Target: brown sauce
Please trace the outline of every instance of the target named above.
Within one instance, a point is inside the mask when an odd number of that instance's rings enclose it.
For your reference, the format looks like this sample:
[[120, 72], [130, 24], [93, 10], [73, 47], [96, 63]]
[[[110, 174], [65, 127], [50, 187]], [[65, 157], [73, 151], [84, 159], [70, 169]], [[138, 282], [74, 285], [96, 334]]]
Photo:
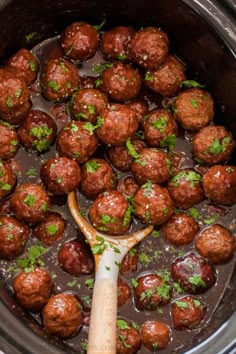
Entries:
[[[136, 322], [140, 325], [147, 320], [153, 319], [162, 321], [168, 324], [172, 331], [171, 340], [168, 347], [160, 352], [170, 353], [180, 348], [188, 342], [194, 344], [194, 337], [201, 329], [207, 325], [222, 297], [233, 272], [236, 257], [223, 266], [216, 266], [217, 276], [217, 283], [202, 295], [194, 295], [207, 305], [207, 314], [199, 328], [191, 331], [178, 331], [173, 329], [170, 310], [171, 304], [163, 307], [156, 311], [138, 311], [132, 297], [123, 307], [118, 309], [118, 316]], [[94, 275], [74, 277], [64, 272], [58, 265], [57, 256], [58, 251], [63, 244], [77, 237], [81, 240], [85, 239], [76, 226], [70, 214], [65, 198], [55, 199], [51, 210], [59, 212], [67, 222], [67, 227], [63, 239], [55, 243], [42, 258], [45, 264], [45, 268], [51, 273], [54, 283], [54, 293], [67, 292], [74, 292], [79, 296], [88, 314], [92, 295], [92, 290], [85, 285], [85, 281]], [[170, 271], [170, 266], [174, 259], [194, 249], [194, 242], [188, 246], [175, 247], [166, 243], [161, 234], [158, 238], [151, 235], [139, 244], [140, 254], [146, 255], [140, 258], [137, 271], [121, 277], [132, 287], [131, 278], [158, 271]], [[26, 182], [41, 183], [40, 176], [40, 168], [43, 162], [55, 155], [55, 143], [50, 151], [39, 156], [35, 153], [26, 152], [22, 146], [13, 160], [13, 167], [18, 176], [18, 184]], [[195, 207], [203, 216], [198, 221], [201, 226], [201, 230], [210, 226], [205, 222], [213, 215], [216, 219], [217, 223], [221, 224], [235, 232], [236, 228], [235, 216], [236, 212], [236, 207], [219, 207], [206, 200]], [[48, 102], [40, 94], [39, 73], [37, 81], [30, 88], [33, 109], [41, 109], [54, 117], [59, 131], [69, 119], [66, 109], [65, 104]], [[179, 135], [174, 151], [181, 156], [180, 168], [191, 168], [195, 166], [191, 153], [191, 137], [188, 133]], [[41, 64], [48, 58], [57, 56], [60, 51], [57, 37], [45, 41], [34, 48], [33, 52]], [[88, 334], [88, 326], [84, 325], [76, 336], [63, 342], [81, 353]], [[17, 267], [15, 261], [8, 262], [0, 260], [1, 271], [10, 290], [12, 282], [17, 273], [13, 270]], [[80, 76], [95, 76], [91, 69], [94, 64], [104, 61], [99, 52], [93, 58], [79, 65]], [[152, 94], [145, 91], [144, 95], [148, 98], [149, 108], [160, 107], [161, 101], [157, 95], [156, 99]], [[91, 202], [78, 193], [79, 203], [82, 210], [86, 213]], [[130, 231], [143, 226], [135, 217]], [[94, 156], [105, 157], [104, 150], [100, 148]], [[25, 249], [25, 254], [30, 244], [38, 244], [37, 240], [31, 238]], [[143, 345], [138, 353], [150, 353]], [[122, 179], [126, 174], [116, 170], [117, 176]], [[36, 173], [32, 176], [28, 176], [30, 168], [34, 168]], [[41, 323], [41, 315], [33, 315], [37, 322]], [[183, 295], [174, 293], [172, 301]]]

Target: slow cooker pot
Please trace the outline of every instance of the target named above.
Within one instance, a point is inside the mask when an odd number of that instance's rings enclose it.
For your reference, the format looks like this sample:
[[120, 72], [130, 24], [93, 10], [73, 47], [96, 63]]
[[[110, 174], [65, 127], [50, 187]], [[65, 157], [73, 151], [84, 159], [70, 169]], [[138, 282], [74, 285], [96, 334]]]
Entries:
[[[195, 77], [206, 83], [215, 99], [217, 107], [222, 109], [215, 113], [217, 123], [225, 125], [236, 136], [236, 122], [235, 118], [236, 104], [235, 96], [236, 88], [236, 22], [222, 5], [212, 0], [122, 0], [118, 1], [104, 0], [89, 1], [81, 0], [56, 0], [52, 1], [40, 0], [29, 1], [25, 0], [7, 1], [1, 0], [0, 5], [0, 63], [22, 47], [31, 47], [44, 39], [59, 33], [69, 24], [77, 19], [84, 20], [93, 23], [99, 23], [105, 16], [107, 28], [121, 24], [139, 27], [149, 25], [160, 26], [169, 34], [173, 46], [172, 50], [188, 64], [190, 71], [194, 72]], [[75, 353], [73, 348], [66, 347], [60, 342], [48, 336], [29, 315], [25, 314], [19, 307], [4, 284], [4, 280], [0, 278], [0, 349], [7, 354], [43, 354]], [[187, 337], [183, 347], [177, 352], [198, 353], [234, 353], [236, 349], [235, 331], [236, 327], [236, 303], [235, 299], [236, 283], [236, 273], [232, 278], [213, 317], [206, 327], [195, 338], [194, 343], [188, 343]], [[28, 44], [26, 36], [30, 33], [37, 33]]]

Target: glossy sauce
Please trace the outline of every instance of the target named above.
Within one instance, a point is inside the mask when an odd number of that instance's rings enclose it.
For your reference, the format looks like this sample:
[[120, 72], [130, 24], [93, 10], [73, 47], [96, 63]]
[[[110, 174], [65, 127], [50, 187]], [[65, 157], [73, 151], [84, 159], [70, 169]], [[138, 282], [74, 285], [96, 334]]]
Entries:
[[[85, 284], [86, 279], [92, 278], [94, 275], [74, 277], [64, 272], [58, 265], [57, 254], [62, 245], [70, 240], [77, 238], [84, 243], [84, 237], [77, 228], [71, 216], [66, 203], [66, 197], [54, 198], [51, 210], [59, 212], [67, 222], [67, 227], [63, 238], [54, 244], [42, 258], [46, 268], [51, 273], [54, 283], [54, 293], [67, 292], [74, 292], [79, 296], [85, 308], [84, 325], [75, 337], [64, 341], [66, 345], [71, 346], [79, 352], [83, 352], [83, 345], [86, 341], [88, 330], [89, 309], [91, 301], [92, 291]], [[206, 292], [200, 295], [193, 295], [207, 305], [207, 313], [199, 329], [188, 331], [178, 331], [173, 329], [170, 311], [171, 303], [155, 311], [140, 311], [136, 308], [132, 297], [123, 307], [118, 309], [118, 316], [124, 318], [128, 321], [134, 321], [140, 325], [147, 320], [155, 319], [168, 323], [172, 330], [171, 341], [166, 349], [158, 352], [172, 353], [175, 349], [180, 348], [188, 342], [194, 344], [194, 337], [208, 322], [218, 305], [221, 299], [233, 272], [236, 257], [223, 266], [216, 266], [217, 276], [217, 283]], [[140, 259], [137, 271], [120, 277], [129, 284], [132, 290], [131, 278], [136, 278], [142, 275], [154, 272], [170, 271], [170, 266], [174, 259], [194, 249], [194, 242], [188, 246], [175, 247], [165, 242], [161, 233], [159, 237], [149, 236], [139, 245]], [[49, 158], [55, 156], [55, 143], [50, 151], [42, 155], [26, 152], [22, 146], [12, 162], [12, 166], [18, 176], [18, 184], [25, 182], [40, 183], [40, 166]], [[30, 88], [33, 109], [41, 109], [54, 117], [58, 127], [58, 132], [70, 119], [65, 104], [46, 101], [40, 94], [39, 73], [37, 81]], [[236, 207], [219, 207], [206, 200], [195, 207], [202, 215], [202, 220], [217, 214], [217, 222], [236, 232]], [[191, 134], [181, 132], [174, 150], [180, 157], [180, 168], [193, 168], [198, 169], [192, 159], [191, 150]], [[34, 48], [33, 52], [41, 64], [49, 58], [61, 56], [58, 37], [44, 41]], [[94, 58], [78, 65], [80, 76], [95, 76], [91, 69], [94, 64], [105, 62], [98, 51]], [[17, 274], [14, 270], [16, 262], [0, 261], [1, 271], [11, 291], [12, 281]], [[161, 107], [162, 101], [159, 95], [145, 89], [143, 94], [148, 101], [150, 109]], [[91, 203], [82, 195], [78, 193], [79, 203], [83, 212], [87, 215], [88, 208]], [[135, 217], [130, 231], [144, 226]], [[102, 145], [93, 156], [95, 157], [106, 157]], [[39, 244], [38, 240], [31, 238], [25, 249], [25, 254], [30, 244]], [[117, 176], [121, 179], [130, 174], [116, 170]], [[30, 176], [26, 173], [33, 167], [36, 172], [35, 176]], [[174, 293], [172, 301], [182, 296], [186, 293], [178, 294]], [[198, 220], [202, 229], [211, 226]], [[151, 353], [142, 346], [138, 353]], [[41, 316], [36, 314], [34, 318], [41, 324]], [[164, 105], [168, 104], [167, 99], [163, 100]]]

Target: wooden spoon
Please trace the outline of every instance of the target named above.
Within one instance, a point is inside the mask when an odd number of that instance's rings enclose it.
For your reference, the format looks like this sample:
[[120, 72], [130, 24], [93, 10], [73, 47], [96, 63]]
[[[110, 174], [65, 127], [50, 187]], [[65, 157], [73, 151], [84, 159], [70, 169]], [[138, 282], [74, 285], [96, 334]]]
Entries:
[[117, 307], [117, 282], [120, 263], [129, 250], [152, 232], [154, 226], [149, 226], [144, 229], [128, 235], [116, 236], [111, 236], [100, 233], [89, 224], [82, 216], [79, 209], [75, 192], [68, 193], [68, 203], [70, 211], [80, 229], [86, 238], [94, 254], [95, 260], [95, 280], [93, 292], [92, 304], [89, 331], [88, 346], [88, 354], [116, 354], [116, 329]]

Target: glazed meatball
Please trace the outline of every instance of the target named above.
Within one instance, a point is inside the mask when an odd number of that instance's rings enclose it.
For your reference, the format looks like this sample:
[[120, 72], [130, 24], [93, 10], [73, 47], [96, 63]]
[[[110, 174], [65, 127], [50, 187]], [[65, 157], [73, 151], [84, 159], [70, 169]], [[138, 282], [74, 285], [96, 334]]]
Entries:
[[138, 158], [134, 160], [131, 166], [131, 170], [135, 178], [140, 184], [144, 183], [148, 180], [154, 183], [162, 184], [166, 182], [170, 177], [171, 167], [171, 163], [169, 159], [167, 154], [160, 150], [152, 148], [144, 148], [140, 153]]
[[65, 55], [70, 58], [75, 60], [84, 61], [93, 57], [97, 49], [98, 45], [98, 41], [99, 37], [97, 32], [93, 26], [87, 23], [83, 22], [75, 22], [70, 24], [61, 35], [61, 45]]
[[150, 320], [143, 323], [140, 330], [141, 335], [141, 339], [144, 346], [151, 351], [155, 351], [157, 350], [164, 349], [167, 347], [170, 340], [170, 330], [169, 326], [162, 322], [155, 320]]
[[18, 134], [22, 143], [26, 149], [34, 149], [40, 153], [45, 151], [49, 149], [55, 138], [56, 137], [57, 129], [56, 123], [54, 122], [53, 118], [46, 113], [39, 110], [30, 110], [24, 120], [18, 131]]
[[136, 113], [136, 116], [139, 124], [142, 118], [142, 117], [146, 115], [148, 111], [148, 106], [147, 102], [143, 99], [135, 99], [135, 100], [128, 102], [127, 101], [127, 106], [128, 106], [133, 109]]
[[0, 159], [6, 160], [14, 157], [18, 150], [19, 150], [20, 144], [19, 138], [17, 133], [13, 127], [4, 124], [5, 123], [0, 123]]
[[175, 94], [179, 91], [181, 82], [185, 80], [186, 78], [184, 65], [174, 56], [170, 55], [163, 64], [156, 69], [157, 70], [147, 72], [145, 76], [145, 82], [148, 87], [164, 96], [171, 96]]
[[174, 109], [175, 117], [180, 124], [181, 124], [183, 128], [191, 131], [198, 130], [204, 127], [209, 124], [212, 119], [214, 114], [214, 110], [213, 108], [214, 104], [212, 98], [209, 93], [201, 89], [197, 88], [191, 88], [182, 92], [178, 95], [174, 105]]
[[131, 249], [130, 249], [123, 259], [121, 263], [120, 270], [121, 274], [130, 273], [128, 272], [136, 271], [139, 259], [139, 253], [137, 249], [138, 248], [133, 248]]
[[17, 182], [17, 178], [10, 165], [9, 163], [3, 162], [0, 161], [0, 200], [4, 198], [6, 196], [10, 194], [13, 190]]
[[74, 336], [77, 332], [82, 323], [82, 306], [80, 302], [75, 295], [71, 294], [57, 294], [49, 299], [48, 303], [46, 305], [43, 309], [42, 313], [43, 319], [43, 325], [47, 332], [61, 338], [68, 338]]
[[131, 214], [131, 209], [127, 201], [122, 194], [117, 191], [108, 191], [99, 195], [92, 205], [89, 210], [89, 214], [90, 220], [93, 225], [96, 229], [108, 234], [115, 235], [120, 235], [125, 233], [129, 230], [131, 223], [132, 219]]
[[30, 183], [26, 183], [18, 186], [15, 191], [11, 199], [10, 205], [12, 210], [17, 218], [26, 222], [32, 223], [36, 223], [40, 222], [44, 220], [47, 214], [47, 212], [50, 207], [50, 202], [49, 197], [45, 189], [38, 184]]
[[142, 150], [147, 147], [145, 142], [141, 140], [136, 138], [128, 139], [125, 145], [120, 145], [112, 146], [108, 148], [107, 153], [109, 160], [110, 160], [114, 167], [122, 171], [126, 171], [130, 170], [132, 162], [133, 162], [135, 157], [137, 157]]
[[146, 184], [142, 185], [136, 194], [133, 201], [133, 205], [135, 213], [143, 222], [158, 225], [162, 224], [168, 220], [173, 213], [174, 209], [174, 205], [172, 200], [169, 194], [167, 189], [159, 186], [159, 185], [148, 182]]
[[28, 49], [22, 48], [11, 57], [7, 62], [5, 67], [9, 70], [13, 71], [17, 77], [18, 76], [21, 79], [25, 81], [27, 85], [28, 85], [32, 84], [35, 80], [37, 76], [38, 70], [38, 63], [35, 57]]
[[46, 217], [44, 221], [35, 226], [33, 230], [33, 237], [35, 237], [40, 240], [43, 244], [50, 246], [58, 240], [62, 238], [66, 227], [66, 223], [64, 219], [62, 218], [60, 214], [59, 214], [55, 212], [51, 213]]
[[171, 113], [166, 109], [156, 109], [146, 115], [142, 122], [142, 125], [144, 132], [145, 139], [148, 145], [156, 147], [161, 146], [166, 146], [165, 140], [172, 134], [176, 135], [177, 131], [177, 125]]
[[25, 81], [16, 76], [12, 71], [4, 69], [0, 69], [0, 114], [1, 118], [11, 124], [19, 124], [27, 113], [31, 106], [29, 91]]
[[165, 61], [167, 57], [169, 48], [169, 41], [167, 36], [164, 32], [157, 28], [153, 27], [146, 27], [148, 28], [141, 29], [135, 33], [135, 35], [131, 38], [129, 46], [129, 52], [132, 60], [136, 63], [145, 68], [149, 70], [155, 69]]
[[131, 291], [127, 283], [121, 279], [119, 278], [118, 277], [117, 292], [117, 303], [118, 307], [122, 307], [129, 299], [131, 296]]
[[54, 194], [59, 195], [68, 193], [76, 189], [79, 185], [81, 179], [80, 168], [76, 162], [66, 157], [56, 157], [48, 160], [42, 165], [41, 170], [41, 177], [44, 183], [50, 191]]
[[168, 304], [170, 300], [171, 296], [171, 287], [168, 282], [167, 282], [160, 276], [156, 274], [150, 274], [141, 277], [137, 279], [137, 283], [134, 289], [135, 304], [139, 310], [148, 310], [152, 311], [157, 309], [160, 306]]
[[216, 224], [203, 231], [197, 240], [195, 245], [198, 252], [204, 257], [210, 260], [214, 264], [223, 264], [230, 260], [233, 256], [236, 247], [235, 244], [235, 238], [231, 232], [222, 226]]
[[187, 244], [191, 243], [197, 234], [199, 232], [200, 228], [199, 224], [193, 219], [193, 217], [184, 213], [180, 212], [171, 216], [169, 220], [162, 227], [162, 231], [167, 241], [172, 244], [176, 246], [186, 245]]
[[13, 259], [24, 252], [24, 246], [27, 241], [29, 237], [30, 232], [28, 226], [27, 226], [20, 222], [12, 216], [5, 215], [7, 216], [0, 216], [0, 258], [9, 260]]
[[118, 191], [123, 194], [126, 199], [130, 199], [131, 198], [135, 195], [139, 188], [138, 184], [132, 176], [128, 176], [121, 180], [120, 179], [117, 189]]
[[94, 261], [92, 256], [90, 252], [86, 249], [82, 243], [77, 240], [73, 240], [65, 244], [64, 244], [58, 253], [58, 261], [61, 268], [66, 272], [71, 275], [77, 276], [83, 274], [91, 274], [94, 269]]
[[112, 66], [105, 69], [102, 73], [101, 77], [102, 83], [99, 88], [104, 92], [109, 95], [112, 100], [120, 102], [124, 102], [135, 98], [138, 94], [141, 88], [141, 77], [137, 69], [134, 69], [130, 64], [126, 64], [119, 62], [114, 62]]
[[72, 104], [72, 112], [75, 119], [80, 120], [85, 120], [91, 122], [92, 124], [96, 124], [97, 118], [100, 114], [108, 105], [108, 100], [106, 95], [100, 91], [96, 89], [88, 88], [83, 88], [76, 93], [73, 97]]
[[203, 258], [193, 253], [189, 253], [182, 257], [178, 258], [172, 263], [171, 267], [171, 271], [172, 277], [175, 281], [179, 283], [184, 290], [192, 294], [200, 293], [204, 292], [208, 289], [214, 284], [216, 279], [215, 270], [213, 266], [207, 261]]
[[79, 74], [77, 69], [74, 65], [67, 61], [63, 59], [50, 59], [44, 66], [42, 70], [41, 79], [41, 83], [42, 93], [46, 99], [54, 101], [65, 101], [71, 97], [74, 91], [78, 90], [80, 82]]
[[210, 164], [214, 164], [221, 163], [227, 161], [230, 157], [233, 151], [235, 145], [233, 139], [232, 134], [227, 131], [224, 126], [208, 126], [203, 128], [194, 136], [193, 141], [193, 155], [197, 158], [206, 163]]
[[203, 179], [203, 185], [205, 196], [209, 198], [215, 202], [222, 204], [229, 205], [236, 203], [236, 166], [222, 166], [218, 165], [211, 168], [204, 174]]
[[135, 111], [126, 105], [118, 104], [111, 104], [110, 106], [101, 112], [101, 117], [103, 118], [103, 122], [101, 126], [97, 130], [97, 134], [100, 139], [106, 144], [111, 145], [121, 145], [126, 142], [126, 140], [134, 134], [138, 127], [138, 122], [136, 118], [136, 114]]
[[139, 348], [141, 343], [141, 341], [139, 331], [126, 321], [122, 319], [118, 319], [117, 322], [117, 342], [116, 353], [119, 354], [135, 354]]
[[119, 59], [117, 60], [125, 61], [129, 60], [129, 56], [128, 45], [131, 39], [135, 32], [133, 28], [132, 27], [118, 26], [109, 31], [105, 32], [102, 36], [101, 43], [101, 50], [104, 55], [109, 59]]
[[176, 206], [185, 209], [187, 209], [200, 202], [204, 199], [204, 194], [202, 184], [202, 176], [198, 173], [194, 171], [189, 169], [185, 169], [175, 173], [174, 175], [168, 183], [168, 190]]
[[22, 271], [14, 280], [13, 285], [13, 289], [16, 297], [21, 306], [32, 312], [39, 312], [48, 301], [52, 290], [53, 285], [51, 277], [48, 272], [44, 269], [38, 267], [34, 267], [34, 269], [29, 272]]
[[90, 199], [94, 199], [101, 193], [108, 190], [112, 190], [116, 189], [117, 184], [117, 180], [115, 172], [113, 170], [106, 160], [102, 159], [96, 159], [94, 158], [85, 163], [82, 167], [81, 172], [81, 180], [80, 189], [85, 196]]
[[199, 300], [190, 296], [186, 296], [177, 300], [172, 304], [171, 311], [173, 323], [174, 328], [178, 330], [193, 329], [199, 326], [199, 325], [206, 313], [206, 306]]
[[97, 138], [91, 129], [90, 123], [76, 122], [70, 122], [62, 129], [58, 135], [57, 144], [57, 150], [61, 156], [65, 156], [78, 162], [79, 163], [83, 163], [87, 161], [93, 154], [96, 150], [98, 146], [98, 140]]

